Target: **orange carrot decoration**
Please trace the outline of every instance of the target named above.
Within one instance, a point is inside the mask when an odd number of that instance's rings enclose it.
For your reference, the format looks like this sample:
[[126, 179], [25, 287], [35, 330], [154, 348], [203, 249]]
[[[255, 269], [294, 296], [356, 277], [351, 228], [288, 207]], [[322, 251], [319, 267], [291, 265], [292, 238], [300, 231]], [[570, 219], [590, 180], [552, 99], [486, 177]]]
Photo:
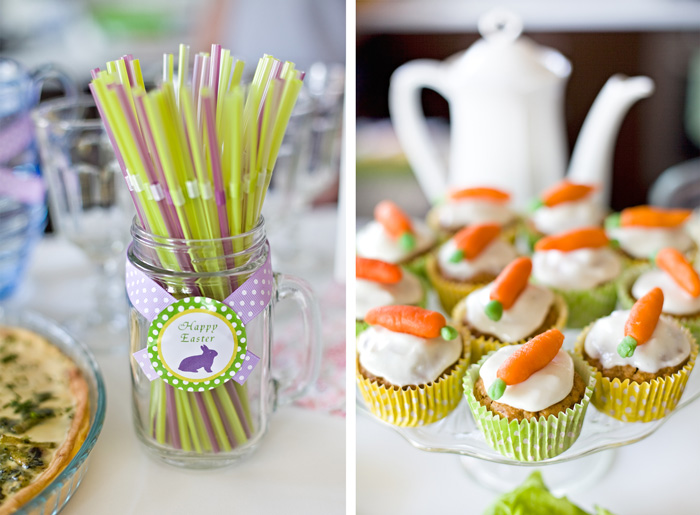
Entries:
[[356, 277], [358, 278], [385, 284], [394, 284], [400, 281], [403, 275], [401, 268], [397, 265], [378, 260], [359, 257], [356, 257]]
[[516, 259], [506, 266], [494, 281], [492, 289], [490, 293], [490, 301], [485, 308], [485, 314], [492, 320], [497, 321], [501, 319], [503, 311], [508, 309], [513, 305], [528, 283], [532, 267], [532, 263], [529, 257], [521, 257]]
[[567, 180], [562, 181], [543, 192], [540, 198], [541, 205], [552, 207], [567, 202], [571, 202], [580, 200], [586, 197], [597, 188], [592, 185], [573, 183]]
[[457, 249], [450, 258], [451, 262], [456, 263], [464, 259], [473, 259], [479, 256], [484, 249], [500, 234], [500, 225], [495, 223], [483, 223], [469, 226], [459, 231], [453, 238], [455, 244]]
[[521, 346], [502, 363], [497, 372], [497, 379], [493, 382], [488, 391], [488, 395], [494, 400], [499, 399], [504, 393], [506, 387], [524, 382], [532, 375], [546, 366], [552, 361], [559, 351], [564, 341], [564, 335], [555, 327], [533, 338]]
[[622, 358], [632, 357], [637, 346], [646, 343], [651, 337], [655, 329], [662, 311], [664, 296], [662, 290], [656, 287], [636, 301], [625, 324], [624, 331], [625, 336], [617, 348], [618, 353]]
[[447, 196], [449, 200], [456, 201], [470, 199], [475, 199], [484, 200], [492, 202], [503, 203], [510, 200], [510, 194], [502, 190], [488, 187], [474, 187], [450, 191]]
[[457, 333], [455, 329], [446, 325], [446, 320], [444, 316], [437, 312], [413, 306], [396, 305], [372, 308], [365, 317], [365, 322], [370, 325], [379, 325], [391, 331], [405, 333], [424, 338], [436, 338], [440, 336], [447, 340], [456, 339]]
[[374, 214], [375, 220], [380, 223], [391, 237], [398, 240], [400, 247], [404, 250], [409, 251], [415, 249], [415, 237], [413, 231], [413, 226], [409, 217], [393, 202], [386, 200], [381, 202], [375, 207]]
[[696, 297], [700, 296], [700, 277], [697, 272], [681, 252], [674, 248], [665, 248], [656, 253], [655, 262], [658, 267], [663, 270], [673, 278], [674, 282], [692, 296]]
[[680, 225], [686, 221], [688, 217], [692, 214], [692, 210], [680, 209], [666, 209], [645, 205], [625, 209], [620, 213], [619, 224], [623, 227], [632, 227], [636, 226], [645, 227], [675, 227]]
[[603, 247], [609, 244], [609, 240], [604, 230], [596, 227], [585, 228], [572, 230], [555, 235], [545, 237], [537, 241], [534, 248], [538, 251], [558, 250], [562, 252], [568, 252], [584, 248], [598, 248]]

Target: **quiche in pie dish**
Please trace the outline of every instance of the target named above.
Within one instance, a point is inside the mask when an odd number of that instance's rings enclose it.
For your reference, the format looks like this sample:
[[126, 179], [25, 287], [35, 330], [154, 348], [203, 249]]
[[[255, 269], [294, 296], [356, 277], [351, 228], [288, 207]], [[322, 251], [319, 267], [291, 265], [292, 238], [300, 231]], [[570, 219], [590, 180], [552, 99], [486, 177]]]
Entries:
[[24, 328], [0, 326], [0, 515], [10, 514], [29, 501], [42, 490], [66, 467], [85, 439], [89, 429], [88, 386], [78, 367], [56, 347], [42, 336]]

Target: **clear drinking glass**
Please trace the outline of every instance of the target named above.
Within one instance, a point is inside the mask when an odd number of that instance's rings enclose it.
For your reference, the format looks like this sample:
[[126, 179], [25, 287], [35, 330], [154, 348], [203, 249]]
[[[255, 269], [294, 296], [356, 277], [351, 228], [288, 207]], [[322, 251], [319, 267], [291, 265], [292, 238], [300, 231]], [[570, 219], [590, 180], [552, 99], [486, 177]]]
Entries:
[[[126, 328], [127, 306], [122, 277], [124, 251], [129, 240], [129, 227], [134, 214], [133, 204], [117, 161], [92, 97], [85, 96], [74, 99], [62, 99], [41, 104], [32, 114], [44, 173], [48, 182], [51, 217], [60, 234], [82, 249], [95, 267], [96, 271], [91, 277], [94, 281], [94, 304], [96, 309], [89, 312], [81, 319], [69, 322], [74, 330], [85, 336], [99, 336], [102, 331], [115, 332]], [[98, 347], [103, 338], [91, 338], [91, 345]]]
[[[231, 464], [255, 450], [266, 431], [269, 419], [276, 406], [288, 403], [303, 395], [316, 379], [320, 363], [321, 347], [319, 310], [309, 286], [301, 279], [283, 274], [272, 273], [269, 268], [269, 249], [262, 217], [252, 231], [236, 236], [212, 240], [184, 240], [156, 236], [142, 229], [136, 220], [132, 226], [133, 241], [127, 252], [127, 290], [130, 301], [131, 355], [137, 354], [131, 359], [134, 422], [137, 435], [150, 453], [171, 464], [194, 468], [210, 468]], [[189, 383], [177, 371], [197, 369], [217, 373], [220, 358], [228, 359], [221, 348], [220, 332], [214, 339], [185, 344], [191, 347], [193, 356], [176, 360], [173, 374], [147, 377], [142, 364], [158, 354], [166, 355], [165, 333], [169, 330], [185, 330], [188, 310], [197, 305], [213, 304], [208, 299], [221, 302], [212, 308], [216, 314], [205, 313], [203, 325], [226, 316], [233, 324], [231, 331], [238, 329], [238, 341], [246, 343], [243, 366], [248, 369], [248, 358], [259, 356], [259, 361], [243, 384], [233, 381], [229, 375], [215, 376], [205, 383]], [[295, 300], [300, 309], [305, 336], [298, 342], [304, 346], [304, 363], [291, 380], [280, 380], [280, 371], [271, 370], [274, 309], [276, 303], [286, 299]], [[242, 317], [257, 300], [248, 302], [257, 289], [267, 289], [270, 300], [257, 315], [240, 326], [226, 312], [225, 300]], [[235, 291], [241, 295], [237, 301], [228, 300]], [[171, 303], [157, 303], [169, 299]]]

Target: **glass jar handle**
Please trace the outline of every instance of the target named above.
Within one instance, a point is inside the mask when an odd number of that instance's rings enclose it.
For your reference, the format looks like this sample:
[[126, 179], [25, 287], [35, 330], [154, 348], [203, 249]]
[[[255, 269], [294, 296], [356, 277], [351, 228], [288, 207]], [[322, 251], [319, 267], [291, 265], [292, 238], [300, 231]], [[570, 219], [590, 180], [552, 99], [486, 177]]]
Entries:
[[62, 87], [65, 97], [75, 98], [78, 92], [75, 83], [67, 74], [51, 64], [47, 64], [39, 66], [31, 71], [31, 76], [35, 86], [34, 89], [36, 96], [33, 103], [39, 102], [42, 88], [45, 82], [51, 80], [56, 80]]
[[320, 323], [320, 311], [311, 288], [306, 281], [297, 277], [279, 273], [275, 273], [276, 287], [276, 301], [283, 301], [289, 299], [296, 301], [301, 309], [301, 317], [304, 330], [302, 340], [304, 346], [303, 353], [303, 363], [299, 372], [295, 377], [286, 383], [280, 382], [277, 389], [277, 399], [276, 406], [281, 406], [292, 402], [305, 394], [317, 378], [319, 371], [322, 347]]

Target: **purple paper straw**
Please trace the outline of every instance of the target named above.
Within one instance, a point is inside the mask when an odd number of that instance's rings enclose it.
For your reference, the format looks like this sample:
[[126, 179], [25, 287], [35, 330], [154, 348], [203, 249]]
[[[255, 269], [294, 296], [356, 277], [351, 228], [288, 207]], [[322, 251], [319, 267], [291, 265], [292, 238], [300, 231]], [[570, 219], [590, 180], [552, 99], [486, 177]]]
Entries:
[[220, 450], [215, 434], [213, 427], [211, 422], [203, 399], [200, 392], [194, 392], [194, 397], [196, 402], [198, 406], [204, 422], [205, 428], [212, 444], [213, 452], [220, 452]]
[[201, 72], [202, 62], [202, 54], [196, 54], [194, 60], [192, 77], [193, 103], [196, 106], [198, 100], [199, 94], [199, 77]]
[[173, 388], [166, 384], [166, 403], [167, 401], [166, 418], [169, 426], [172, 444], [176, 449], [182, 448], [179, 433], [179, 426], [176, 419], [177, 414]]
[[[209, 142], [211, 163], [214, 186], [214, 191], [218, 214], [221, 237], [227, 237], [229, 233], [228, 220], [226, 209], [226, 200], [221, 169], [219, 150], [215, 129], [215, 117], [212, 98], [208, 96], [203, 99], [203, 107], [205, 114], [207, 131], [207, 135]], [[227, 239], [224, 243], [230, 246], [230, 242]], [[227, 249], [223, 250], [228, 254]]]
[[251, 436], [251, 431], [240, 400], [234, 386], [231, 381], [226, 381], [228, 382], [224, 383], [226, 388], [233, 403], [235, 409], [243, 428], [244, 432], [249, 439]]
[[210, 57], [205, 55], [202, 59], [202, 67], [200, 73], [199, 83], [199, 87], [197, 101], [197, 114], [199, 124], [201, 129], [201, 121], [202, 99], [201, 92], [202, 94], [202, 89], [206, 87], [208, 78], [210, 62]]
[[130, 53], [126, 55], [122, 56], [121, 60], [124, 61], [125, 67], [127, 71], [127, 75], [129, 79], [129, 83], [131, 87], [135, 87], [137, 85], [136, 82], [131, 65], [131, 61], [133, 58]]
[[222, 414], [221, 419], [223, 424], [229, 441], [232, 448], [238, 447], [239, 443], [235, 437], [228, 418], [224, 414], [226, 413], [217, 395], [212, 395], [218, 413]]
[[211, 59], [209, 77], [209, 86], [213, 89], [213, 94], [214, 102], [216, 102], [218, 91], [219, 74], [220, 72], [221, 46], [220, 44], [212, 44], [211, 51]]

